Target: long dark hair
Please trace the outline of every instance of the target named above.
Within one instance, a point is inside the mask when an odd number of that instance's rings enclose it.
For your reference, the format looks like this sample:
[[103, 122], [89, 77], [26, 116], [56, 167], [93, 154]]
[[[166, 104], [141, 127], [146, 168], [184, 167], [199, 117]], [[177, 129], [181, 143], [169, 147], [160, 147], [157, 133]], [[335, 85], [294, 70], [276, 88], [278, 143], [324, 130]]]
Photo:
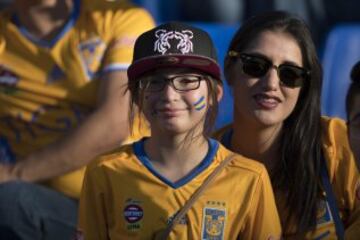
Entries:
[[[311, 71], [311, 75], [302, 87], [299, 97], [294, 110], [284, 122], [280, 138], [280, 160], [271, 175], [271, 179], [274, 190], [285, 194], [287, 215], [282, 220], [282, 224], [285, 232], [290, 231], [291, 224], [296, 223], [296, 234], [303, 234], [308, 231], [315, 229], [317, 204], [321, 187], [319, 178], [320, 174], [321, 144], [321, 122], [320, 99], [322, 80], [322, 71], [320, 63], [318, 59], [315, 46], [311, 38], [310, 31], [304, 22], [298, 18], [286, 12], [280, 11], [274, 11], [255, 16], [244, 23], [232, 39], [229, 50], [240, 52], [244, 51], [259, 34], [265, 31], [282, 32], [288, 34], [294, 38], [298, 44], [301, 50], [303, 59], [303, 66]], [[235, 57], [227, 56], [225, 60], [225, 75], [230, 85], [232, 81], [229, 77], [229, 70], [237, 60]]]

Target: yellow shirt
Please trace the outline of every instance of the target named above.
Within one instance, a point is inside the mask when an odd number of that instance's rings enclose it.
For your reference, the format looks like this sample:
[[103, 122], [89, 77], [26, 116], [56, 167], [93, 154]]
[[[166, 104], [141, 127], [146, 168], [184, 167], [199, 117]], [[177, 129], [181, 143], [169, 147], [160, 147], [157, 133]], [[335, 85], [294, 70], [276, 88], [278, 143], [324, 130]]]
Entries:
[[[143, 9], [134, 7], [123, 1], [83, 0], [74, 0], [74, 8], [70, 18], [62, 30], [52, 41], [46, 42], [35, 39], [18, 23], [17, 16], [8, 11], [0, 13], [0, 131], [1, 141], [8, 147], [7, 151], [16, 159], [20, 159], [62, 137], [77, 126], [94, 110], [96, 101], [99, 82], [98, 76], [107, 71], [121, 70], [125, 71], [132, 60], [134, 42], [138, 35], [154, 26], [151, 16]], [[51, 180], [48, 184], [61, 192], [74, 197], [79, 197], [84, 169]], [[142, 137], [137, 133], [135, 139]]]
[[[324, 132], [322, 133], [323, 148], [329, 174], [330, 180], [339, 210], [339, 214], [344, 225], [345, 231], [345, 239], [360, 239], [360, 176], [352, 153], [348, 142], [346, 125], [342, 119], [322, 117], [322, 123]], [[337, 239], [334, 221], [330, 209], [328, 202], [324, 200], [319, 200], [319, 206], [317, 216], [317, 226], [314, 233], [309, 232], [306, 236], [309, 239], [325, 240], [326, 239]], [[226, 142], [226, 137], [231, 131], [233, 125], [228, 125], [218, 131], [215, 135], [217, 139], [221, 139]], [[276, 199], [277, 202], [285, 202], [281, 199]], [[278, 204], [279, 212], [283, 211]], [[285, 238], [291, 233], [285, 233]]]
[[[128, 145], [107, 155], [102, 156], [99, 160], [89, 165], [86, 172], [82, 194], [80, 199], [79, 222], [79, 228], [86, 240], [119, 239], [151, 239], [155, 233], [165, 228], [168, 223], [216, 167], [228, 156], [233, 154], [213, 139], [209, 141], [210, 150], [204, 160], [188, 175], [174, 183], [164, 177], [154, 169], [144, 150], [144, 139], [132, 145]], [[178, 225], [176, 225], [170, 235], [169, 239], [210, 239], [214, 240], [227, 239], [278, 239], [281, 233], [281, 228], [268, 175], [263, 165], [255, 161], [237, 155], [214, 180], [197, 200]]]

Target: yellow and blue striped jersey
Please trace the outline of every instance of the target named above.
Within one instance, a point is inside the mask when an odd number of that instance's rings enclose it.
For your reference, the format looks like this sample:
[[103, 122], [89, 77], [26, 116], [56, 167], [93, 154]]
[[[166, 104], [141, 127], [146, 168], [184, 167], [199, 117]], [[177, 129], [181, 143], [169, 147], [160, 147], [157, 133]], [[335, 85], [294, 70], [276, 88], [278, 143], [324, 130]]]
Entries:
[[[323, 142], [323, 150], [329, 174], [330, 181], [337, 204], [340, 217], [345, 229], [345, 239], [359, 239], [360, 233], [360, 176], [352, 153], [348, 142], [346, 125], [343, 120], [332, 118], [322, 117], [323, 132], [322, 136]], [[337, 239], [334, 217], [329, 202], [324, 199], [319, 199], [317, 217], [317, 225], [315, 231], [307, 233], [306, 239], [322, 240], [329, 239]], [[225, 146], [229, 146], [232, 129], [232, 124], [229, 124], [214, 134], [215, 138], [219, 139]], [[285, 207], [284, 197], [280, 194], [275, 195], [279, 212], [281, 217]], [[284, 233], [285, 239], [291, 239], [292, 232]]]
[[[220, 163], [232, 153], [214, 140], [209, 140], [209, 150], [207, 155], [200, 164], [187, 175], [176, 182], [171, 181], [163, 176], [152, 166], [151, 162], [144, 149], [146, 138], [131, 145], [125, 146], [102, 157], [88, 166], [84, 181], [84, 185], [80, 199], [79, 222], [79, 228], [85, 239], [152, 239], [155, 233], [165, 228], [170, 221]], [[171, 233], [169, 239], [210, 239], [215, 240], [228, 239], [278, 239], [281, 234], [280, 223], [269, 178], [264, 166], [258, 162], [236, 155], [233, 159], [206, 189]]]
[[[78, 125], [94, 110], [97, 97], [100, 75], [107, 71], [126, 70], [132, 61], [133, 45], [138, 35], [154, 26], [151, 16], [143, 9], [134, 7], [124, 1], [84, 0], [74, 0], [74, 7], [70, 17], [63, 28], [52, 41], [42, 41], [33, 37], [19, 22], [17, 16], [9, 9], [3, 11], [0, 15], [0, 136], [8, 158], [20, 159], [50, 143], [62, 137]], [[53, 180], [50, 183], [54, 188], [74, 197], [79, 197], [84, 169]]]

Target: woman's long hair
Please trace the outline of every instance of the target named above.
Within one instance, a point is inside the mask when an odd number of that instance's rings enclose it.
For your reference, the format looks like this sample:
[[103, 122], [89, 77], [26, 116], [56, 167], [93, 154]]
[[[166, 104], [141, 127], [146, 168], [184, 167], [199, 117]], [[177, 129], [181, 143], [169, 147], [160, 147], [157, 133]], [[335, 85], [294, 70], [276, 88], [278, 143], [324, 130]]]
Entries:
[[[286, 33], [293, 37], [298, 44], [301, 50], [303, 59], [303, 66], [311, 71], [310, 76], [302, 87], [298, 100], [294, 109], [290, 115], [284, 122], [280, 138], [280, 160], [271, 175], [271, 180], [275, 192], [280, 192], [285, 195], [286, 201], [286, 209], [279, 209], [288, 213], [282, 220], [283, 229], [287, 232], [293, 227], [292, 224], [296, 223], [296, 233], [300, 235], [315, 228], [316, 222], [317, 200], [318, 200], [321, 187], [320, 179], [321, 139], [321, 122], [320, 99], [322, 80], [322, 70], [311, 35], [308, 28], [304, 22], [298, 18], [286, 12], [280, 11], [272, 11], [249, 19], [238, 31], [233, 38], [230, 45], [229, 50], [240, 52], [244, 51], [262, 32], [267, 31]], [[229, 79], [229, 70], [238, 59], [228, 56], [225, 58], [225, 75], [231, 86], [232, 79]]]

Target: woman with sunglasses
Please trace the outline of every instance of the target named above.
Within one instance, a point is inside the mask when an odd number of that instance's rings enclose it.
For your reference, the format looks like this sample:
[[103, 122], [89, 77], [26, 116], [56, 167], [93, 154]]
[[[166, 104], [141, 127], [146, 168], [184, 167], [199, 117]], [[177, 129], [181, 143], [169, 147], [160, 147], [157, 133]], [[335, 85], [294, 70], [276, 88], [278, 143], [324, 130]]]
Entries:
[[284, 232], [284, 239], [342, 239], [344, 235], [344, 227], [347, 239], [354, 239], [360, 237], [360, 205], [359, 174], [355, 166], [355, 162], [347, 140], [345, 122], [320, 116], [320, 99], [322, 72], [313, 42], [308, 29], [302, 21], [285, 12], [270, 12], [252, 18], [245, 22], [232, 39], [225, 62], [225, 76], [233, 91], [234, 99], [234, 120], [232, 124], [223, 128], [216, 134], [223, 144], [233, 151], [250, 158], [260, 160], [269, 171]]
[[351, 73], [351, 83], [347, 93], [346, 100], [346, 106], [347, 120], [349, 140], [356, 159], [358, 164], [358, 169], [360, 166], [360, 61], [353, 66]]

